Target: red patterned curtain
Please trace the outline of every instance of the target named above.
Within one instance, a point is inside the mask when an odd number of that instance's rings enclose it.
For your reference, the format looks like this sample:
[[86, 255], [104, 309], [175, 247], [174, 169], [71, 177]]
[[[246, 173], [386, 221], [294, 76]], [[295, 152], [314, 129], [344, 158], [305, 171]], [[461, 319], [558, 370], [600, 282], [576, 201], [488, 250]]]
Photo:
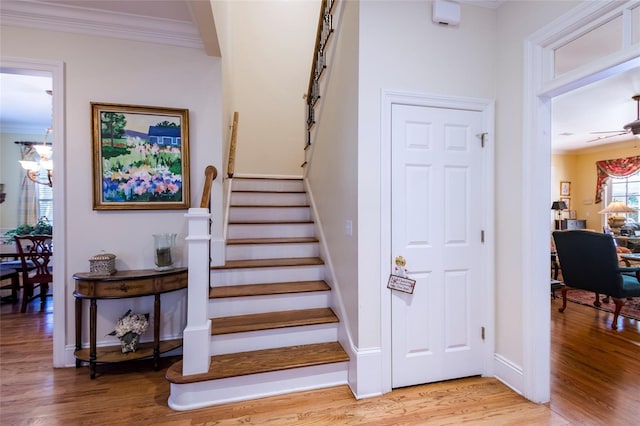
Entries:
[[597, 161], [596, 163], [597, 171], [597, 185], [596, 190], [595, 203], [600, 203], [602, 200], [602, 191], [605, 179], [606, 180], [609, 176], [618, 178], [630, 176], [640, 170], [640, 156], [630, 157], [617, 159]]

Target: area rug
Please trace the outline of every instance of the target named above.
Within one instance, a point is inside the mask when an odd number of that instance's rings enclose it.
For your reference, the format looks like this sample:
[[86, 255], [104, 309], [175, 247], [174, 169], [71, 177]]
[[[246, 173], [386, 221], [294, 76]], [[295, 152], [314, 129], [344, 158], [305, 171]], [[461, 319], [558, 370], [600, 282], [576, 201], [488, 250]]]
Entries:
[[[595, 299], [595, 293], [589, 291], [569, 289], [567, 293], [567, 300], [576, 303], [589, 306], [598, 309], [608, 312], [614, 312], [616, 306], [611, 298], [608, 304], [602, 301], [606, 296], [600, 295], [600, 298], [602, 303], [600, 307], [595, 307], [593, 303]], [[621, 310], [620, 315], [633, 319], [640, 320], [640, 297], [627, 299], [625, 304]], [[560, 295], [561, 291], [557, 291], [556, 295]]]

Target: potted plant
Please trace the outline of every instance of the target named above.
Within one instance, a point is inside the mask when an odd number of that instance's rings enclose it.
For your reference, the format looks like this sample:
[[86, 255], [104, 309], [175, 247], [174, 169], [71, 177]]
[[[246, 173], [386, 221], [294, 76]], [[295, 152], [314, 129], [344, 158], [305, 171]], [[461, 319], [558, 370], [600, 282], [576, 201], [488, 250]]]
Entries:
[[15, 235], [52, 235], [52, 225], [46, 217], [41, 217], [35, 225], [27, 224], [23, 224], [13, 229], [6, 231], [4, 235], [4, 243], [12, 243]]

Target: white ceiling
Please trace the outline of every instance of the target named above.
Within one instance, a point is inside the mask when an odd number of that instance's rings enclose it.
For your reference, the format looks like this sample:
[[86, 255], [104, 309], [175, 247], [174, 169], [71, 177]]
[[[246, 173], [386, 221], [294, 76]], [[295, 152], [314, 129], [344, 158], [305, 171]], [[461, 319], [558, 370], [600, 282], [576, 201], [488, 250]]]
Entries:
[[[631, 137], [612, 137], [592, 141], [599, 136], [609, 136], [613, 134], [592, 134], [592, 132], [623, 131], [624, 125], [638, 118], [636, 104], [630, 97], [640, 93], [640, 65], [633, 69], [554, 98], [552, 105], [553, 117], [552, 142], [555, 153], [595, 147], [600, 144], [624, 141]], [[38, 134], [50, 126], [51, 110], [51, 98], [45, 91], [51, 89], [51, 81], [42, 77], [26, 77], [13, 74], [3, 74], [8, 71], [1, 68], [0, 81], [0, 126], [4, 132], [14, 129], [29, 127]], [[121, 13], [130, 16], [168, 20], [190, 25], [197, 31], [197, 25], [193, 22], [190, 4], [201, 0], [23, 0], [2, 0], [0, 7], [14, 5], [35, 4], [41, 7], [55, 7], [65, 11], [100, 13]], [[577, 44], [570, 49], [563, 49], [565, 66], [571, 67], [572, 62], [580, 62], [586, 56], [593, 55], [593, 43]], [[496, 8], [505, 0], [460, 0], [467, 3]], [[607, 34], [597, 34], [601, 43]]]
[[[638, 119], [637, 103], [631, 97], [640, 93], [640, 67], [636, 67], [627, 71], [572, 91], [554, 98], [552, 104], [552, 144], [555, 152], [563, 152], [591, 148], [596, 146], [626, 141], [634, 138], [630, 134], [614, 137], [616, 134], [624, 132], [623, 126]], [[610, 132], [608, 133], [593, 133], [595, 132]]]

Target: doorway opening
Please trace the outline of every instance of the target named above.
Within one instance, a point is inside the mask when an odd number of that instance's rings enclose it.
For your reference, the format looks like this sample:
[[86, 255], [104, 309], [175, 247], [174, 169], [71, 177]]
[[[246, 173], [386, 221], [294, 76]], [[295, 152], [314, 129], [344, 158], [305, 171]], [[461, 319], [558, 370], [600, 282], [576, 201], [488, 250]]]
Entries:
[[[67, 300], [70, 295], [66, 290], [66, 246], [64, 237], [66, 233], [65, 194], [65, 159], [64, 154], [65, 148], [64, 97], [64, 64], [59, 61], [54, 61], [28, 58], [2, 57], [1, 62], [0, 73], [50, 77], [52, 94], [50, 98], [51, 105], [47, 108], [52, 130], [49, 138], [54, 141], [52, 148], [53, 169], [58, 171], [54, 176], [54, 182], [51, 188], [51, 198], [56, 201], [52, 204], [53, 220], [53, 237], [55, 241], [55, 254], [53, 258], [53, 281], [51, 285], [53, 296], [53, 304], [55, 308], [53, 312], [53, 367], [60, 367], [73, 365], [73, 359], [67, 356], [65, 349], [66, 338], [65, 329], [65, 322], [67, 308], [72, 301]], [[22, 173], [16, 159], [11, 158], [12, 167], [6, 168], [16, 174]], [[9, 138], [10, 145], [14, 145], [14, 139]], [[5, 168], [3, 163], [3, 178]]]

